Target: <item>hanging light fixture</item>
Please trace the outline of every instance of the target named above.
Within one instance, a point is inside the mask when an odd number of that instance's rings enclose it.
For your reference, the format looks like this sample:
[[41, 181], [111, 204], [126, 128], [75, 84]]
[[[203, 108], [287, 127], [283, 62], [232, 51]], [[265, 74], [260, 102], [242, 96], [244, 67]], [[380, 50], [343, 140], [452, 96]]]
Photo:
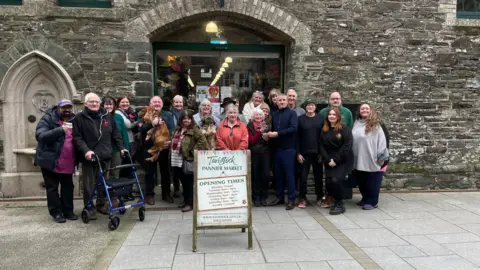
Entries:
[[217, 33], [218, 31], [218, 27], [215, 22], [212, 21], [208, 23], [205, 30], [208, 33]]
[[231, 57], [226, 57], [225, 59], [225, 63], [232, 63], [232, 61], [233, 61]]
[[222, 66], [222, 68], [228, 68], [229, 67], [228, 63], [223, 63]]
[[226, 69], [222, 67], [221, 69], [220, 67], [220, 71], [223, 73], [225, 70]]

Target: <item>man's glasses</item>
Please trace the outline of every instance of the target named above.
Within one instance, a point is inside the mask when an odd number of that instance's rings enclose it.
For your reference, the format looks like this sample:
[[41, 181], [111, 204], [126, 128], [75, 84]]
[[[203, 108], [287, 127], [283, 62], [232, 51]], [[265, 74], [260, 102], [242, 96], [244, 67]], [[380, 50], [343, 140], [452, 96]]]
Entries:
[[99, 101], [95, 101], [89, 100], [91, 101], [87, 101], [87, 103], [92, 104], [100, 104], [100, 102]]

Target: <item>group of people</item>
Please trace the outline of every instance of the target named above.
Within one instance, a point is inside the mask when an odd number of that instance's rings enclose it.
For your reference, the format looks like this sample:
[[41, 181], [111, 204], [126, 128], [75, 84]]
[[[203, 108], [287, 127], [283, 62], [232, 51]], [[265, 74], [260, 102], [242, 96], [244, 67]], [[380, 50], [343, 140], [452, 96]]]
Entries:
[[[331, 93], [328, 107], [317, 113], [316, 102], [310, 99], [305, 102], [305, 109], [296, 105], [296, 90], [289, 90], [285, 96], [273, 88], [266, 99], [261, 91], [255, 92], [240, 114], [238, 99], [227, 97], [222, 101], [223, 113], [218, 116], [212, 114], [212, 104], [206, 99], [201, 102], [197, 112], [187, 109], [182, 96], [174, 96], [171, 108], [165, 108], [162, 99], [158, 96], [152, 97], [148, 106], [138, 113], [130, 105], [128, 97], [116, 99], [107, 96], [102, 98], [93, 93], [85, 94], [85, 108], [75, 116], [72, 101], [63, 100], [47, 111], [38, 124], [36, 134], [38, 143], [35, 162], [41, 168], [46, 187], [49, 213], [55, 221], [61, 223], [79, 218], [73, 213], [73, 174], [78, 163], [82, 164], [81, 177], [83, 188], [84, 207], [86, 207], [99, 175], [98, 163], [91, 161], [97, 157], [104, 169], [131, 162], [122, 155], [128, 152], [130, 156], [142, 157], [145, 171], [145, 204], [155, 205], [155, 190], [158, 166], [160, 173], [161, 199], [171, 204], [183, 194], [183, 201], [179, 206], [184, 213], [193, 210], [193, 168], [194, 150], [251, 150], [252, 199], [255, 206], [286, 205], [287, 210], [306, 207], [307, 179], [311, 166], [314, 174], [317, 203], [323, 207], [330, 207], [330, 214], [340, 214], [346, 211], [343, 204], [346, 179], [356, 179], [363, 198], [358, 204], [367, 210], [377, 207], [381, 181], [388, 158], [388, 140], [378, 114], [369, 104], [362, 104], [354, 122], [351, 112], [341, 105], [341, 98], [339, 92]], [[155, 137], [150, 134], [151, 129], [164, 126], [168, 131], [168, 138], [157, 157], [149, 151], [155, 144]], [[90, 211], [90, 219], [96, 219], [97, 212], [108, 214], [109, 207], [105, 201], [105, 194], [98, 193], [95, 205]], [[275, 178], [272, 185], [276, 190], [276, 199], [267, 203], [271, 172]], [[131, 177], [129, 171], [111, 171], [108, 178]], [[153, 119], [146, 119], [149, 111], [155, 112]], [[112, 198], [112, 207], [118, 207], [117, 198]], [[325, 177], [326, 195], [323, 188], [323, 173]], [[288, 192], [285, 201], [285, 187]]]

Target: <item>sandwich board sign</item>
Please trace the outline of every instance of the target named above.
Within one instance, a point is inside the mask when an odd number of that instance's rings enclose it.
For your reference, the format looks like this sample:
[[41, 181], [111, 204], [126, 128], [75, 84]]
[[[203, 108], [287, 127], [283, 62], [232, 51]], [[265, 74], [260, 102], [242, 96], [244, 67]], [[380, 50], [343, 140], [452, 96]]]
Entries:
[[194, 155], [194, 194], [193, 229], [193, 251], [196, 252], [197, 248], [197, 231], [207, 229], [217, 229], [240, 228], [244, 232], [248, 227], [248, 248], [252, 250], [252, 225], [251, 202], [251, 189], [250, 150], [226, 151], [211, 151], [195, 150]]

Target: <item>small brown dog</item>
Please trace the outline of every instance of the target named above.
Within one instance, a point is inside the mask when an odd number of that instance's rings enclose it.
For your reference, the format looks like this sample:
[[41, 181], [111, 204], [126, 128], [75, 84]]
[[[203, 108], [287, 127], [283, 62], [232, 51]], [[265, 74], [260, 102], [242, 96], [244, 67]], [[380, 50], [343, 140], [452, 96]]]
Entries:
[[202, 133], [206, 137], [207, 143], [207, 150], [215, 150], [216, 146], [216, 127], [212, 116], [207, 116], [201, 119], [202, 129], [201, 127]]
[[[156, 161], [160, 153], [164, 148], [166, 143], [169, 139], [169, 131], [167, 127], [165, 121], [163, 124], [159, 125], [148, 130], [145, 140], [149, 140], [153, 137], [153, 145], [147, 152], [153, 156], [144, 160], [148, 161]], [[143, 118], [143, 123], [139, 124], [141, 128], [142, 124], [151, 124], [154, 119], [158, 117], [161, 118], [159, 112], [149, 106], [142, 110], [138, 115]]]

